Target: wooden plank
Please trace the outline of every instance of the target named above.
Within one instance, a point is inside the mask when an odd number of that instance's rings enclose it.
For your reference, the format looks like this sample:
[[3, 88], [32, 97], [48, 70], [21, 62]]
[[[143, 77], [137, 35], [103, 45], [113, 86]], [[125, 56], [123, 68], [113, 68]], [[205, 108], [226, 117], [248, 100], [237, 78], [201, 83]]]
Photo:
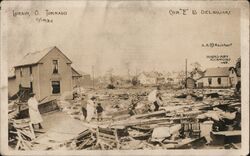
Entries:
[[159, 111], [157, 111], [149, 113], [135, 115], [131, 117], [138, 119], [141, 118], [145, 118], [159, 115], [163, 115], [167, 112], [163, 110]]
[[77, 149], [81, 149], [87, 144], [90, 142], [90, 137], [89, 139], [85, 139], [87, 140], [85, 141], [76, 148]]
[[163, 117], [165, 118], [161, 118], [147, 119], [138, 119], [130, 120], [132, 119], [127, 120], [119, 121], [113, 123], [112, 122], [110, 126], [112, 127], [115, 126], [129, 126], [138, 125], [153, 124], [163, 123], [163, 121], [166, 125], [167, 122], [178, 120], [189, 119], [193, 117]]
[[214, 135], [218, 135], [227, 136], [225, 137], [230, 136], [240, 136], [241, 135], [241, 131], [239, 130], [236, 130], [232, 131], [222, 131], [216, 132], [212, 131], [211, 133]]

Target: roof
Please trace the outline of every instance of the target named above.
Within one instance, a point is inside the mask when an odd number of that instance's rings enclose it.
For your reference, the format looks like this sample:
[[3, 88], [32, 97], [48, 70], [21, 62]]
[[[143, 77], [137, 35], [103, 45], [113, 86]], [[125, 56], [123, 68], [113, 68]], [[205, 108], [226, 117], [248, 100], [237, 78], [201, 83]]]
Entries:
[[200, 70], [194, 70], [190, 72], [191, 75], [195, 75], [197, 73], [202, 76], [204, 75], [204, 72]]
[[91, 75], [82, 71], [78, 71], [78, 73], [79, 73], [83, 76], [87, 75]]
[[51, 47], [44, 49], [43, 50], [30, 53], [26, 54], [20, 62], [15, 65], [15, 67], [30, 65], [39, 63], [40, 60], [44, 57], [52, 50], [55, 48], [59, 50], [71, 63], [70, 59], [68, 59], [56, 46], [52, 46], [54, 47]]
[[82, 75], [72, 67], [71, 66], [72, 72], [72, 77], [81, 77]]
[[230, 67], [217, 67], [215, 68], [209, 68], [205, 70], [204, 78], [205, 77], [215, 77], [219, 76], [224, 77], [228, 77], [230, 72], [230, 70], [229, 72]]

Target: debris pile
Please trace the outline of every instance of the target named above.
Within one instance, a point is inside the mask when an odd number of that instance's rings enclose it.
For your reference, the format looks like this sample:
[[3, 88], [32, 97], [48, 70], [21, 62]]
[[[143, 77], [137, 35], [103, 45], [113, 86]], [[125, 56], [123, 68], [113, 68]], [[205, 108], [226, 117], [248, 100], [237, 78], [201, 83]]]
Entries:
[[[128, 150], [135, 149], [177, 149], [200, 148], [210, 148], [214, 147], [227, 149], [234, 148], [239, 148], [241, 140], [241, 103], [240, 98], [236, 98], [231, 90], [204, 90], [182, 91], [173, 91], [167, 90], [162, 91], [162, 96], [163, 102], [158, 111], [153, 111], [149, 109], [151, 104], [147, 99], [148, 91], [134, 90], [131, 91], [128, 89], [124, 91], [114, 89], [107, 91], [86, 91], [79, 96], [75, 96], [74, 100], [69, 101], [62, 98], [58, 101], [58, 105], [62, 111], [66, 113], [75, 119], [81, 120], [83, 125], [88, 128], [73, 138], [58, 146], [50, 149], [66, 148], [70, 150], [101, 149], [109, 150], [110, 149]], [[98, 100], [104, 107], [104, 116], [102, 121], [98, 121], [94, 118], [90, 122], [86, 122], [82, 109], [86, 103], [86, 99], [89, 94], [96, 96]]]

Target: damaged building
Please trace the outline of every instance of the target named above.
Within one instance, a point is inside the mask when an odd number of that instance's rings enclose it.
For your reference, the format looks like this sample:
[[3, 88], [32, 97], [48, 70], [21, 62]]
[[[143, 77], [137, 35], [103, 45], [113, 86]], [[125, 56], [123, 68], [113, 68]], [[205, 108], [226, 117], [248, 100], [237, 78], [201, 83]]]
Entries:
[[74, 72], [75, 70], [71, 67], [72, 61], [58, 48], [55, 46], [53, 47], [47, 48], [43, 50], [26, 54], [19, 63], [15, 65], [11, 75], [9, 75], [8, 80], [8, 93], [10, 97], [15, 95], [19, 90], [21, 88], [28, 88], [32, 92], [36, 93], [36, 99], [41, 100], [50, 96], [58, 96], [67, 91], [71, 91], [73, 88], [73, 84], [77, 83], [75, 78], [78, 78], [82, 76], [78, 72]]

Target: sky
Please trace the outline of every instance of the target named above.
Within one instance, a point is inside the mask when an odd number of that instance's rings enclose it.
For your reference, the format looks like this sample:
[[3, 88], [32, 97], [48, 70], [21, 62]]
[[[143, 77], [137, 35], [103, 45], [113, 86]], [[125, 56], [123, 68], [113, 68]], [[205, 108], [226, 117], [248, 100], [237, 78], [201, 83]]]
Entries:
[[[135, 72], [156, 70], [160, 72], [185, 70], [185, 58], [188, 62], [188, 69], [193, 68], [189, 65], [194, 62], [199, 62], [203, 68], [223, 66], [234, 66], [236, 60], [240, 55], [240, 12], [236, 9], [224, 9], [231, 11], [230, 15], [224, 14], [219, 15], [203, 14], [192, 15], [189, 11], [187, 15], [170, 15], [169, 10], [179, 10], [181, 7], [174, 7], [162, 6], [146, 1], [135, 2], [127, 1], [122, 1], [118, 2], [112, 1], [107, 2], [103, 1], [99, 1], [93, 2], [85, 1], [67, 5], [56, 5], [59, 3], [41, 2], [37, 2], [13, 3], [4, 9], [3, 15], [5, 24], [3, 25], [5, 29], [3, 37], [3, 42], [8, 58], [8, 68], [13, 67], [26, 53], [42, 50], [48, 47], [56, 46], [67, 56], [73, 61], [72, 66], [77, 69], [90, 74], [93, 66], [96, 75], [100, 75], [105, 74], [108, 70], [113, 69], [114, 73], [124, 75], [129, 70], [132, 75]], [[211, 55], [228, 55], [231, 60], [228, 64], [221, 64], [221, 62], [211, 61], [206, 57]], [[228, 47], [202, 47], [201, 45], [207, 43], [218, 43], [233, 44]], [[46, 9], [53, 11], [66, 11], [68, 15], [54, 15], [46, 16]], [[32, 16], [13, 16], [13, 11], [29, 11]], [[203, 10], [222, 10], [214, 8], [204, 8], [193, 7], [188, 10], [195, 9], [200, 13]], [[37, 22], [36, 17], [53, 20], [53, 23]], [[35, 10], [39, 10], [39, 16], [34, 15]]]

